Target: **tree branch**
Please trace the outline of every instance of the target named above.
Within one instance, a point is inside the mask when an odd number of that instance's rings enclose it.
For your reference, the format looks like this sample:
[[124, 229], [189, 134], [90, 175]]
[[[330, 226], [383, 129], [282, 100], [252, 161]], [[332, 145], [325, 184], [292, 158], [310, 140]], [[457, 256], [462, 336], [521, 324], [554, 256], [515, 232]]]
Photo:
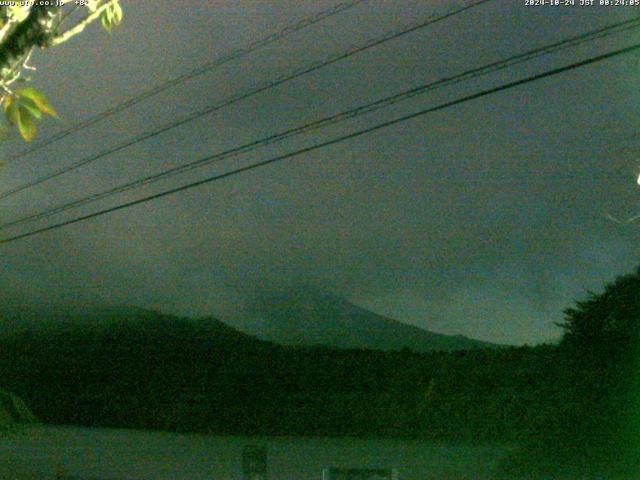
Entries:
[[18, 66], [29, 53], [33, 47], [38, 46], [44, 47], [50, 45], [50, 41], [53, 34], [54, 26], [54, 21], [56, 13], [60, 7], [36, 3], [25, 20], [19, 24], [0, 47], [0, 81], [11, 79], [15, 74], [15, 70]]
[[3, 25], [1, 29], [0, 27], [0, 44], [4, 41], [6, 37], [15, 25], [15, 22], [7, 21], [4, 26]]
[[91, 23], [100, 17], [101, 14], [111, 5], [112, 1], [110, 0], [103, 4], [90, 14], [85, 17], [72, 27], [61, 34], [54, 37], [51, 42], [51, 46], [55, 46], [65, 42], [74, 36], [80, 33]]
[[2, 44], [5, 40], [11, 31], [13, 31], [15, 27], [20, 23], [15, 17], [7, 16], [5, 24], [0, 29], [0, 44]]

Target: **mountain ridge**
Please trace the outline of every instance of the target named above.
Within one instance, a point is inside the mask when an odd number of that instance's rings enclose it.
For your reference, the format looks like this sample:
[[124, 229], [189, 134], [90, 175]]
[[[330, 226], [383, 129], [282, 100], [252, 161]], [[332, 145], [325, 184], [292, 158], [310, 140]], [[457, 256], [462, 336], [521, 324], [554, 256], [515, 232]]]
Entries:
[[240, 329], [261, 339], [290, 346], [309, 346], [322, 345], [336, 348], [351, 349], [396, 350], [407, 349], [422, 353], [435, 350], [449, 351], [476, 348], [501, 348], [505, 346], [466, 337], [462, 335], [449, 335], [437, 333], [378, 314], [355, 304], [343, 297], [307, 289], [294, 289], [276, 294], [266, 294], [259, 297], [248, 314], [254, 321], [245, 323]]
[[[254, 339], [286, 346], [308, 347], [321, 346], [344, 349], [362, 349], [386, 351], [406, 349], [420, 353], [435, 351], [452, 351], [479, 348], [502, 348], [506, 346], [474, 339], [461, 335], [449, 335], [432, 332], [371, 311], [354, 303], [343, 297], [309, 289], [297, 288], [282, 292], [259, 295], [254, 304], [245, 312], [241, 321], [210, 316], [189, 319], [201, 332], [222, 333], [226, 336], [235, 337], [245, 335]], [[92, 304], [68, 306], [62, 305], [33, 305], [22, 304], [0, 307], [0, 323], [4, 324], [4, 335], [44, 329], [55, 331], [66, 330], [84, 331], [101, 330], [114, 323], [123, 328], [128, 324], [143, 322], [149, 318], [157, 318], [157, 311], [140, 307], [123, 305], [115, 306]], [[163, 314], [165, 330], [171, 330], [171, 319], [185, 319], [180, 316]]]
[[[548, 381], [538, 373], [550, 371], [548, 364], [555, 358], [550, 348], [475, 349], [464, 351], [419, 353], [405, 350], [383, 351], [362, 348], [346, 349], [281, 346], [252, 337], [211, 318], [194, 319], [135, 309], [129, 316], [126, 308], [96, 312], [82, 324], [80, 318], [58, 317], [62, 324], [50, 329], [44, 321], [32, 329], [0, 337], [0, 385], [22, 398], [44, 423], [98, 427], [150, 429], [228, 435], [370, 435], [468, 439], [468, 424], [481, 425], [478, 435], [512, 435], [522, 423], [521, 414], [505, 417], [504, 409], [495, 407], [513, 401], [515, 389], [529, 389], [523, 398], [533, 406], [540, 383]], [[343, 304], [352, 313], [360, 311], [354, 306]], [[476, 418], [468, 419], [468, 412], [477, 412]], [[335, 302], [329, 301], [325, 308], [335, 308]]]

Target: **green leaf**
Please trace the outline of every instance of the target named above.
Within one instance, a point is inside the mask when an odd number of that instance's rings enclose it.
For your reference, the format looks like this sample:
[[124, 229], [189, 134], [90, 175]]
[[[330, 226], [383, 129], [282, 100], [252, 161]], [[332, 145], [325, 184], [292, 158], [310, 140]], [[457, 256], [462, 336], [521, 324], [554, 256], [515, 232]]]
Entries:
[[112, 25], [110, 9], [106, 8], [102, 13], [100, 17], [101, 19], [101, 23], [104, 29], [111, 33], [112, 29]]
[[2, 100], [2, 106], [8, 121], [11, 126], [17, 126], [21, 136], [25, 141], [29, 142], [35, 137], [36, 129], [35, 119], [41, 119], [43, 113], [57, 117], [57, 114], [44, 95], [33, 87], [24, 87], [12, 93], [7, 93]]
[[123, 12], [121, 7], [118, 1], [114, 0], [113, 2], [112, 11], [112, 22], [114, 26], [118, 26], [121, 22], [123, 16]]
[[[40, 112], [59, 118], [56, 112], [42, 93], [32, 87], [25, 87], [16, 90], [16, 94], [20, 100], [26, 101], [30, 105], [34, 105]], [[41, 117], [36, 115], [37, 119]]]
[[[8, 121], [11, 126], [17, 125], [22, 138], [26, 141], [30, 141], [34, 138], [36, 129], [30, 109], [23, 103], [21, 104], [20, 99], [14, 94], [8, 95], [3, 99], [3, 107]], [[32, 108], [35, 108], [32, 103]], [[40, 111], [36, 108], [38, 112]]]
[[6, 113], [10, 105], [13, 101], [14, 100], [13, 95], [9, 94], [6, 94], [2, 99], [2, 107], [5, 113]]
[[8, 121], [11, 126], [15, 125], [19, 123], [19, 118], [18, 103], [14, 95], [7, 95], [3, 101], [3, 108], [5, 112]]
[[103, 27], [111, 34], [113, 27], [117, 27], [121, 22], [123, 16], [123, 12], [121, 6], [117, 0], [112, 0], [102, 13], [100, 18]]
[[42, 115], [42, 111], [39, 108], [34, 101], [26, 97], [21, 97], [19, 100], [19, 105], [25, 107], [36, 119], [41, 119]]
[[31, 114], [27, 108], [22, 105], [18, 107], [19, 116], [18, 114], [18, 128], [21, 135], [24, 140], [28, 142], [31, 141], [35, 137], [36, 129], [35, 123], [33, 121]]

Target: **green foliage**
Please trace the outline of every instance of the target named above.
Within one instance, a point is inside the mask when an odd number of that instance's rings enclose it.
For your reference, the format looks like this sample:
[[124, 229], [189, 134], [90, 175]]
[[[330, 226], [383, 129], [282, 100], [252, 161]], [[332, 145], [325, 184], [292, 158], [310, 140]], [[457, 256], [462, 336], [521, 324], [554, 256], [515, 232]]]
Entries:
[[12, 92], [9, 87], [16, 81], [30, 81], [20, 77], [22, 68], [28, 68], [26, 64], [34, 48], [39, 47], [43, 48], [59, 44], [83, 31], [87, 24], [99, 18], [104, 28], [110, 32], [121, 23], [123, 15], [119, 0], [86, 0], [75, 4], [85, 6], [90, 13], [64, 32], [59, 33], [60, 22], [67, 16], [62, 14], [62, 7], [52, 2], [48, 5], [38, 7], [27, 5], [28, 2], [15, 2], [11, 5], [0, 6], [0, 26], [7, 31], [0, 46], [0, 56], [2, 60], [0, 86], [5, 90], [1, 100], [9, 125], [17, 127], [22, 138], [29, 143], [36, 135], [36, 121], [41, 119], [43, 114], [57, 117], [56, 113], [42, 93], [31, 87], [22, 88]]
[[110, 33], [113, 28], [119, 26], [121, 22], [123, 14], [122, 9], [118, 1], [119, 0], [112, 0], [107, 7], [102, 13], [100, 18], [102, 26]]
[[17, 126], [21, 136], [25, 141], [29, 142], [35, 137], [36, 129], [35, 119], [40, 120], [43, 113], [57, 118], [57, 114], [44, 95], [33, 87], [25, 87], [16, 90], [14, 93], [5, 95], [2, 101], [2, 105], [8, 121], [11, 126]]
[[57, 114], [44, 95], [33, 87], [24, 87], [16, 90], [16, 93], [21, 100], [26, 104], [32, 104], [35, 110], [52, 116], [58, 118]]

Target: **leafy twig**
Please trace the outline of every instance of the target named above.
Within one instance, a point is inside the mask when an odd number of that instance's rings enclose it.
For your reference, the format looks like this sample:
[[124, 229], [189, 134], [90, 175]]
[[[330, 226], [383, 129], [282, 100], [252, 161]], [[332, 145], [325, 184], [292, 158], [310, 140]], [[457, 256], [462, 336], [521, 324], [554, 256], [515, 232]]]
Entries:
[[51, 46], [55, 46], [65, 42], [74, 36], [80, 33], [92, 22], [100, 17], [111, 8], [117, 4], [117, 0], [108, 0], [107, 2], [101, 5], [88, 15], [83, 18], [75, 25], [64, 32], [54, 37], [51, 42]]

